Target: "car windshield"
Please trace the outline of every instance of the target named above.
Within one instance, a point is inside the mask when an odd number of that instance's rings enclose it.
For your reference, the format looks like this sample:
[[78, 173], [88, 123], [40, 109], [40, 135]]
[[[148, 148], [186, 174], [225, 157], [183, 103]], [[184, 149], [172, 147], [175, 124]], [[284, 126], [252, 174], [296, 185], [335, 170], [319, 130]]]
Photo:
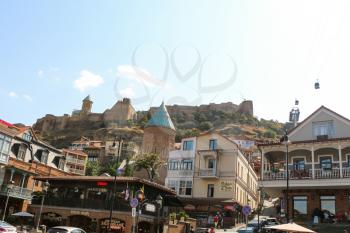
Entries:
[[0, 222], [0, 226], [11, 227], [13, 226], [7, 223], [8, 222], [0, 221]]
[[48, 230], [47, 233], [67, 233], [68, 231], [68, 230], [60, 228], [52, 228]]

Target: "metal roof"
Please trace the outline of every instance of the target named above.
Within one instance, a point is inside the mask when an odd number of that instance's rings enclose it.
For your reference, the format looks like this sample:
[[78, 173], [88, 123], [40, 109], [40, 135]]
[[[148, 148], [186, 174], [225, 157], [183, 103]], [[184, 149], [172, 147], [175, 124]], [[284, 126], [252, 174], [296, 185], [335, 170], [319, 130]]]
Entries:
[[164, 104], [164, 102], [162, 102], [162, 103], [160, 106], [152, 116], [150, 120], [147, 123], [145, 127], [149, 127], [153, 126], [158, 127], [162, 127], [171, 129], [175, 131], [175, 129], [174, 125], [166, 108]]

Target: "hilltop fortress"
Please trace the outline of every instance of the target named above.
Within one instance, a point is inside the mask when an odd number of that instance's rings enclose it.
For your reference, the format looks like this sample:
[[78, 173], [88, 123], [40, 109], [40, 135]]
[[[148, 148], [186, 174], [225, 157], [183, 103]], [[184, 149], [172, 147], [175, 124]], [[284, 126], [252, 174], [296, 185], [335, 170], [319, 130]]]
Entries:
[[35, 130], [39, 131], [42, 136], [50, 135], [50, 132], [63, 130], [68, 129], [93, 129], [106, 128], [113, 124], [122, 125], [126, 125], [129, 120], [136, 120], [136, 112], [134, 108], [131, 104], [130, 99], [126, 98], [117, 102], [111, 109], [107, 109], [102, 113], [92, 113], [91, 111], [93, 102], [91, 101], [90, 96], [87, 96], [82, 102], [81, 110], [73, 110], [72, 115], [66, 114], [62, 116], [56, 116], [49, 114], [42, 118], [38, 119], [36, 123], [32, 126]]
[[[95, 113], [91, 112], [93, 103], [88, 95], [82, 102], [82, 106], [80, 110], [73, 110], [72, 115], [66, 114], [59, 116], [49, 114], [37, 120], [33, 128], [42, 138], [58, 148], [63, 148], [69, 146], [70, 142], [78, 139], [84, 136], [97, 140], [114, 139], [122, 135], [137, 141], [141, 141], [142, 137], [143, 131], [134, 127], [130, 128], [128, 126], [134, 125], [149, 112], [153, 115], [157, 108], [152, 107], [147, 111], [136, 112], [130, 101], [127, 97], [120, 100], [111, 108], [106, 110], [102, 113]], [[244, 114], [253, 115], [253, 102], [248, 99], [237, 105], [230, 102], [218, 104], [212, 103], [205, 105], [195, 106], [175, 105], [165, 106], [168, 110], [170, 117], [174, 117], [179, 114], [183, 116], [185, 121], [192, 121], [196, 113], [214, 111], [222, 111], [228, 113], [238, 112]]]

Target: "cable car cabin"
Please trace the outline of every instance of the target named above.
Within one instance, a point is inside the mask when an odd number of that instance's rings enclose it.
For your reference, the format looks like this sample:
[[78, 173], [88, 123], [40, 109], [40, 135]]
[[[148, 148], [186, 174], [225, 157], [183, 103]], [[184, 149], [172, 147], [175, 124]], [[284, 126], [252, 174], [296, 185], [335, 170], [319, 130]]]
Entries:
[[314, 85], [315, 89], [320, 89], [320, 85], [318, 81], [316, 81]]

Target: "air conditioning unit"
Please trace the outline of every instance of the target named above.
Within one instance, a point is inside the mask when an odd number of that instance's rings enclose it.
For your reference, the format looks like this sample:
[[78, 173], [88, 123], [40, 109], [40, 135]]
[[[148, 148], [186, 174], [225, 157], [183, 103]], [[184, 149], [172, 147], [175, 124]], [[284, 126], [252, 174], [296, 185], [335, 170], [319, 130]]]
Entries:
[[317, 140], [327, 140], [328, 139], [328, 135], [318, 135], [317, 138]]

